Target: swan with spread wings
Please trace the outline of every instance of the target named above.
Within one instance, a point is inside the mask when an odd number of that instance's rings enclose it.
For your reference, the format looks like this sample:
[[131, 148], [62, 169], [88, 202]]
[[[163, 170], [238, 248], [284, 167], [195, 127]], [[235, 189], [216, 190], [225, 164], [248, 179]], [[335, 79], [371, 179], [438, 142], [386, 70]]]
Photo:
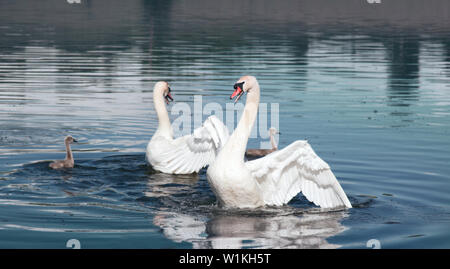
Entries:
[[234, 86], [234, 91], [230, 99], [236, 98], [236, 103], [243, 94], [247, 93], [246, 104], [240, 120], [235, 130], [207, 170], [208, 181], [220, 204], [226, 207], [247, 208], [254, 208], [269, 205], [279, 206], [287, 203], [300, 192], [310, 201], [323, 208], [352, 208], [351, 203], [327, 163], [316, 154], [307, 141], [299, 140], [282, 149], [273, 152], [261, 158], [255, 160], [244, 162], [245, 149], [257, 114], [260, 95], [260, 89], [257, 79], [252, 76], [244, 76], [238, 80]]

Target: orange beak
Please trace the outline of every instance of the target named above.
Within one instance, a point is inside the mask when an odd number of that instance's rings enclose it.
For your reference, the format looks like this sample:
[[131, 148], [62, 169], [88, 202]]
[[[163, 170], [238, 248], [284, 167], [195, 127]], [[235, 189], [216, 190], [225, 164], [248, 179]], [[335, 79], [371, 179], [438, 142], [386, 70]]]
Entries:
[[244, 91], [243, 92], [242, 88], [244, 82], [240, 83], [236, 83], [234, 86], [235, 91], [233, 93], [230, 97], [230, 99], [232, 99], [236, 97], [237, 95], [237, 97], [234, 103], [236, 103], [240, 98], [243, 95]]
[[170, 92], [170, 88], [169, 87], [169, 91], [165, 97], [166, 103], [167, 104], [169, 104], [170, 101], [173, 101], [173, 99]]

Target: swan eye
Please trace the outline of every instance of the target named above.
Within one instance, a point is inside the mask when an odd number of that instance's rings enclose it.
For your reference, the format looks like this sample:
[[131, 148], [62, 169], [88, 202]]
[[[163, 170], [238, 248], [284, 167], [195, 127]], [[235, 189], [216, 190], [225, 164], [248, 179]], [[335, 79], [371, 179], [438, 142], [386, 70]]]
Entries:
[[238, 87], [242, 90], [243, 90], [243, 84], [246, 82], [242, 82], [240, 83], [235, 83], [233, 88], [236, 90]]

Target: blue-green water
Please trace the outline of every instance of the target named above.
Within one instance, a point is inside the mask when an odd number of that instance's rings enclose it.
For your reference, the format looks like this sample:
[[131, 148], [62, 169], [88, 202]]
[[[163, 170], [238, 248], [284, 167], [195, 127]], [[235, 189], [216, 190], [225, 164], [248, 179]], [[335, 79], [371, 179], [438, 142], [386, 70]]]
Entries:
[[[41, 1], [14, 1], [0, 1], [0, 248], [65, 248], [68, 239], [79, 239], [82, 248], [288, 248], [365, 248], [369, 239], [379, 239], [382, 248], [450, 248], [450, 21], [450, 5], [445, 1], [384, 1], [380, 4], [369, 4], [365, 1], [173, 1], [84, 1], [75, 5], [63, 0]], [[202, 95], [204, 104], [215, 101], [225, 107], [235, 81], [244, 74], [256, 75], [262, 88], [261, 102], [279, 104], [280, 149], [298, 139], [307, 139], [318, 154], [329, 163], [354, 206], [350, 211], [320, 212], [298, 194], [288, 206], [250, 211], [225, 210], [218, 207], [203, 170], [197, 175], [174, 176], [154, 172], [145, 162], [145, 147], [156, 128], [157, 121], [152, 102], [152, 87], [157, 80], [169, 80], [176, 101], [193, 105], [194, 95]], [[63, 136], [72, 134], [81, 142], [73, 147], [76, 164], [74, 169], [57, 171], [48, 169], [49, 160], [64, 158]], [[248, 147], [259, 147], [261, 139], [251, 139]]]

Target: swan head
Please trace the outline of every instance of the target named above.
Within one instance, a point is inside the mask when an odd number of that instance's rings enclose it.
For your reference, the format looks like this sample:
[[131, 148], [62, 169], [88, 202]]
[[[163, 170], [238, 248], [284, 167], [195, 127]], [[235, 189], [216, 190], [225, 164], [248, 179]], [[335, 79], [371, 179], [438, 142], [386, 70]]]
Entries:
[[253, 76], [248, 76], [248, 75], [240, 78], [234, 85], [234, 91], [230, 98], [231, 99], [235, 98], [237, 95], [237, 97], [234, 102], [235, 103], [238, 101], [243, 94], [251, 91], [253, 87], [257, 84], [257, 79]]
[[64, 140], [66, 142], [64, 143], [68, 143], [70, 144], [76, 142], [74, 143], [79, 142], [71, 136], [69, 135], [70, 136], [66, 136]]
[[166, 104], [169, 104], [170, 101], [173, 101], [173, 99], [171, 95], [171, 90], [169, 86], [168, 82], [164, 81], [160, 81], [156, 83], [154, 87], [154, 93], [159, 95], [163, 95], [164, 99], [165, 97]]

